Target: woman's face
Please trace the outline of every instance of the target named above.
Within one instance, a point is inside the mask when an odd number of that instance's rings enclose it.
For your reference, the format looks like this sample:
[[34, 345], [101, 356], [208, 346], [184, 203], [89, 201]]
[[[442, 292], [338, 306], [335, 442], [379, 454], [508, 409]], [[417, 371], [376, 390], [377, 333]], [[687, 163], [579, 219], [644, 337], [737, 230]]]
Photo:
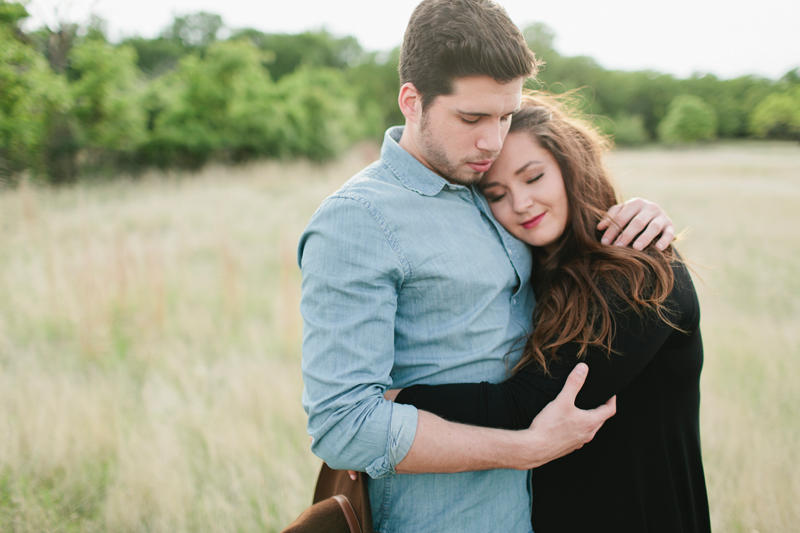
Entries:
[[551, 153], [542, 147], [526, 132], [515, 132], [508, 135], [498, 158], [479, 183], [489, 203], [492, 213], [501, 225], [517, 238], [533, 246], [543, 247], [549, 254], [567, 226], [569, 207], [563, 179], [560, 169]]

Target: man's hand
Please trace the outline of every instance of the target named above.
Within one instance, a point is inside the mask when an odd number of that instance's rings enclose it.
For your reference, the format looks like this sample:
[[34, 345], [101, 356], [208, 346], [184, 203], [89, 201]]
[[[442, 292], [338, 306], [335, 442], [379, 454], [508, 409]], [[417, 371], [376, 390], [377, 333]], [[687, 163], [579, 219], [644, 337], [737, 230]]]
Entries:
[[575, 407], [575, 399], [585, 381], [589, 367], [584, 363], [579, 363], [570, 374], [564, 387], [557, 397], [535, 417], [529, 429], [522, 432], [530, 441], [531, 461], [529, 465], [520, 465], [524, 468], [535, 468], [572, 452], [591, 440], [604, 422], [616, 413], [616, 395], [605, 404], [593, 410], [581, 410]]
[[610, 208], [606, 216], [597, 225], [598, 231], [606, 230], [601, 240], [603, 244], [613, 244], [617, 246], [628, 246], [638, 234], [638, 238], [633, 243], [633, 249], [642, 250], [661, 234], [661, 236], [655, 244], [656, 249], [664, 251], [674, 239], [674, 226], [671, 220], [658, 205], [640, 198], [634, 198], [620, 205], [616, 205]]
[[593, 410], [580, 410], [574, 406], [575, 399], [586, 378], [588, 367], [580, 362], [569, 376], [567, 382], [559, 395], [539, 413], [528, 429], [519, 431], [485, 428], [448, 422], [426, 411], [419, 411], [416, 432], [411, 448], [402, 460], [396, 465], [396, 472], [406, 474], [429, 473], [449, 473], [495, 469], [508, 469], [525, 470], [537, 467], [573, 451], [592, 439], [602, 423], [616, 412], [616, 397], [612, 398], [605, 404]]

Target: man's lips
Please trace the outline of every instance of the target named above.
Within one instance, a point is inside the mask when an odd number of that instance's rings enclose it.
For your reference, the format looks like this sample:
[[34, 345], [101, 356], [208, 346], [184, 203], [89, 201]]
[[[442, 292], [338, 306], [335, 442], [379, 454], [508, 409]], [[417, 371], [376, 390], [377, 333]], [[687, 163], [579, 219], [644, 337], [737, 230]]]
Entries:
[[488, 171], [493, 163], [495, 159], [486, 160], [471, 162], [467, 164], [476, 172], [480, 172], [480, 173]]
[[531, 229], [537, 226], [541, 221], [545, 215], [547, 213], [543, 213], [533, 218], [521, 224], [525, 229]]

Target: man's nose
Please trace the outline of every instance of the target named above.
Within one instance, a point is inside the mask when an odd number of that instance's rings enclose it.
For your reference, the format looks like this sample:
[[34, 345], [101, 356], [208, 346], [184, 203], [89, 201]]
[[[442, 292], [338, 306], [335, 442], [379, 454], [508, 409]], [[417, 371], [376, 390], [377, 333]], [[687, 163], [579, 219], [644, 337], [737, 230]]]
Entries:
[[500, 152], [503, 144], [503, 136], [504, 130], [503, 126], [499, 121], [495, 122], [494, 121], [486, 124], [486, 126], [481, 129], [481, 134], [476, 145], [479, 150], [496, 154]]

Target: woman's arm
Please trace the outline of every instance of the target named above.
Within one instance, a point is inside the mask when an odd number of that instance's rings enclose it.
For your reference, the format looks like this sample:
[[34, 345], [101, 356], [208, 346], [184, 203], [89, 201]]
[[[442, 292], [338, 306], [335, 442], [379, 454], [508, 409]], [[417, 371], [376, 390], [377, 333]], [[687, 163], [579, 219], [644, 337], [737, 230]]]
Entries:
[[[559, 360], [550, 364], [550, 377], [545, 377], [535, 363], [528, 365], [509, 379], [499, 384], [483, 383], [437, 385], [437, 386], [416, 385], [402, 389], [395, 400], [399, 403], [411, 404], [448, 420], [475, 425], [508, 429], [528, 428], [533, 419], [561, 390], [570, 372], [579, 361], [576, 356], [579, 347], [571, 342], [558, 350]], [[590, 368], [587, 380], [577, 397], [576, 406], [583, 409], [597, 407], [622, 390], [645, 368], [671, 334], [682, 334], [650, 312], [640, 315], [630, 309], [613, 314], [616, 329], [612, 344], [613, 352], [609, 357], [602, 348], [589, 347], [585, 359]], [[692, 283], [684, 265], [674, 265], [675, 285], [666, 305], [675, 312], [669, 319], [686, 330], [696, 327], [697, 303]]]

